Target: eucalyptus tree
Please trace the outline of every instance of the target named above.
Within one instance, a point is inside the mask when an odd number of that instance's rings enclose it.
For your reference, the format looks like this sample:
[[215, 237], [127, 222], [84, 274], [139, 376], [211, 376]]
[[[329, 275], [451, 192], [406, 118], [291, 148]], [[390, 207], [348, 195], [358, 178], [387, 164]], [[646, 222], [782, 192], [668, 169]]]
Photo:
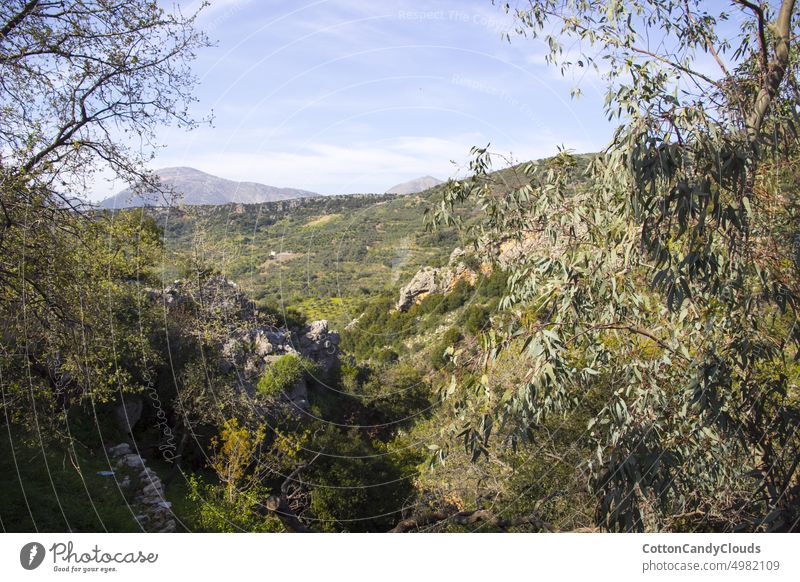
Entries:
[[[588, 71], [606, 84], [606, 114], [619, 124], [607, 149], [591, 159], [587, 172], [578, 171], [575, 157], [564, 151], [547, 162], [517, 167], [522, 186], [509, 189], [493, 184], [489, 149], [476, 147], [472, 178], [452, 183], [428, 216], [432, 225], [457, 222], [454, 206], [474, 201], [485, 217], [472, 231], [477, 252], [496, 262], [501, 249], [515, 248], [502, 309], [511, 314], [486, 334], [482, 380], [447, 390], [448, 398], [459, 398], [463, 418], [451, 427], [477, 458], [497, 441], [514, 443], [533, 434], [540, 423], [584, 406], [589, 396], [603, 395], [605, 405], [592, 416], [585, 433], [595, 453], [581, 465], [597, 501], [597, 520], [602, 527], [623, 530], [792, 530], [800, 520], [798, 352], [798, 160], [797, 9], [795, 1], [769, 2], [732, 1], [729, 6], [689, 0], [596, 1], [592, 0], [542, 0], [504, 9], [515, 13], [517, 28], [507, 37], [534, 37], [546, 42], [548, 63], [579, 80]], [[493, 369], [508, 350], [519, 351], [525, 366], [524, 381], [514, 387], [495, 382]]]

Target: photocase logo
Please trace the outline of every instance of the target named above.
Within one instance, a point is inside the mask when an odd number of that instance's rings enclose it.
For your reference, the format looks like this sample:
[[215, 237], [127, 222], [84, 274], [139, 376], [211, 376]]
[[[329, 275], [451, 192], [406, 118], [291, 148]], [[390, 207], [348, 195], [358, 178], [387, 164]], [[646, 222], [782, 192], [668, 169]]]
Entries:
[[33, 570], [40, 566], [45, 557], [45, 549], [42, 544], [35, 542], [30, 542], [23, 546], [20, 552], [20, 562], [23, 568], [27, 570]]

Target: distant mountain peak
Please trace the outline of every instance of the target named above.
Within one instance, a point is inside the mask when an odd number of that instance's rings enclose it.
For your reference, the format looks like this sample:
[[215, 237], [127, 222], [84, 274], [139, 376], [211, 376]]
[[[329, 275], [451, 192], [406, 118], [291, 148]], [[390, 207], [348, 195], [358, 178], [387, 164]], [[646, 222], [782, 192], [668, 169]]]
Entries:
[[[244, 203], [248, 204], [268, 202], [298, 198], [318, 196], [318, 194], [300, 189], [275, 187], [254, 182], [240, 182], [221, 178], [191, 167], [169, 167], [160, 169], [155, 172], [166, 187], [171, 187], [177, 195], [176, 204], [197, 205], [219, 205], [231, 203]], [[126, 189], [102, 201], [99, 205], [104, 208], [120, 208], [146, 206], [164, 206], [167, 202], [161, 194], [147, 193], [143, 195], [136, 195], [130, 189]]]
[[412, 194], [422, 192], [443, 183], [443, 181], [428, 175], [395, 185], [386, 191], [387, 194]]

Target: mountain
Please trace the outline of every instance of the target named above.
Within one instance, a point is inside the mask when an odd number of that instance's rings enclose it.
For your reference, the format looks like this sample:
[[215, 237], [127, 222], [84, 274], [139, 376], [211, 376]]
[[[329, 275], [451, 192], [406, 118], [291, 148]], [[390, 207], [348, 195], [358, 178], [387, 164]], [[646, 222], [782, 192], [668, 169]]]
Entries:
[[443, 183], [441, 180], [430, 176], [424, 176], [405, 182], [396, 185], [386, 191], [387, 194], [410, 194], [422, 192]]
[[[191, 205], [221, 205], [233, 202], [244, 203], [259, 203], [318, 196], [316, 193], [292, 188], [280, 188], [253, 182], [238, 182], [217, 177], [189, 167], [162, 168], [156, 172], [165, 186], [173, 188], [180, 196], [176, 203]], [[144, 196], [134, 195], [130, 189], [126, 189], [100, 202], [102, 208], [120, 208], [144, 206], [165, 206], [166, 202], [162, 195], [150, 194]]]

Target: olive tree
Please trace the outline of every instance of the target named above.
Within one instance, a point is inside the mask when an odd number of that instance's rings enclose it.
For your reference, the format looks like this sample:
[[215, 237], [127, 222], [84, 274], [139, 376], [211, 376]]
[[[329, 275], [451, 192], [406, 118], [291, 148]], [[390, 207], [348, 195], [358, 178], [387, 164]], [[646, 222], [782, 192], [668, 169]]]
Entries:
[[[478, 384], [448, 391], [448, 398], [460, 398], [465, 420], [451, 427], [478, 458], [497, 436], [514, 444], [547, 419], [581, 407], [592, 394], [602, 393], [606, 402], [586, 426], [597, 453], [583, 462], [601, 526], [621, 530], [792, 530], [798, 526], [800, 443], [798, 436], [797, 311], [798, 285], [796, 188], [797, 137], [797, 11], [795, 2], [730, 2], [730, 10], [713, 11], [708, 2], [661, 0], [637, 1], [545, 0], [504, 9], [515, 12], [519, 35], [542, 38], [549, 48], [547, 61], [567, 73], [591, 69], [607, 84], [606, 113], [620, 123], [605, 151], [585, 161], [563, 152], [549, 161], [516, 168], [522, 187], [507, 189], [493, 183], [490, 151], [476, 147], [472, 178], [452, 183], [428, 216], [432, 224], [457, 223], [453, 206], [475, 200], [485, 217], [472, 231], [477, 251], [494, 261], [502, 250], [513, 249], [507, 292], [500, 306], [513, 316], [485, 334], [484, 372]], [[495, 382], [492, 365], [504, 350], [518, 350], [529, 368], [524, 382], [512, 387]]]

